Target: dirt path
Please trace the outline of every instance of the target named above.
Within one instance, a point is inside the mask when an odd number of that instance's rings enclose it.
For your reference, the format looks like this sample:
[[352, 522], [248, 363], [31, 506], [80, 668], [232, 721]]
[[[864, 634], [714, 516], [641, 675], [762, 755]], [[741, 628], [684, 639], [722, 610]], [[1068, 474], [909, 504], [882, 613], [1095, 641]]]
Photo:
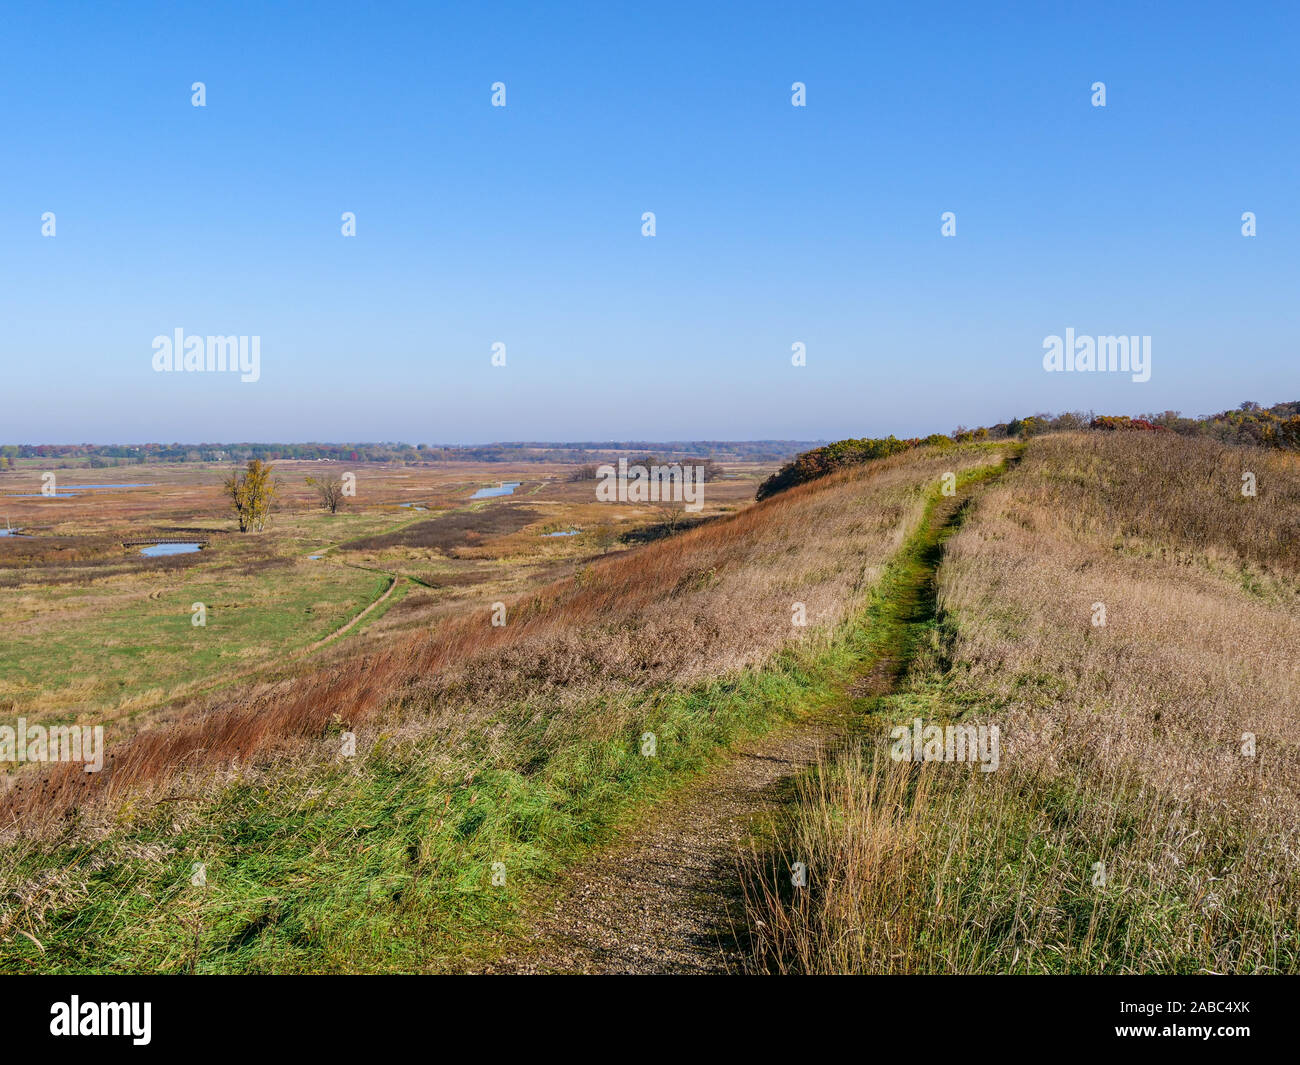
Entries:
[[390, 582], [388, 588], [377, 598], [342, 626], [294, 654], [294, 658], [307, 656], [344, 634], [387, 600], [400, 584], [402, 578], [396, 574], [390, 574]]
[[673, 973], [727, 972], [739, 967], [740, 952], [728, 934], [728, 906], [735, 906], [735, 855], [751, 816], [775, 803], [780, 783], [815, 760], [824, 736], [815, 729], [788, 729], [740, 749], [727, 762], [655, 809], [620, 841], [572, 870], [570, 888], [537, 917], [528, 945], [488, 967], [488, 972]]
[[731, 973], [741, 968], [743, 948], [730, 931], [742, 915], [736, 866], [738, 851], [756, 817], [775, 811], [797, 773], [814, 763], [824, 745], [840, 741], [878, 697], [892, 691], [905, 672], [918, 636], [934, 615], [936, 573], [944, 539], [954, 530], [972, 494], [970, 489], [935, 503], [924, 526], [893, 560], [872, 619], [874, 656], [869, 667], [845, 694], [841, 719], [802, 722], [779, 729], [737, 750], [722, 764], [686, 785], [678, 794], [652, 808], [616, 842], [570, 870], [565, 889], [535, 912], [527, 940], [486, 968], [488, 972], [539, 973]]

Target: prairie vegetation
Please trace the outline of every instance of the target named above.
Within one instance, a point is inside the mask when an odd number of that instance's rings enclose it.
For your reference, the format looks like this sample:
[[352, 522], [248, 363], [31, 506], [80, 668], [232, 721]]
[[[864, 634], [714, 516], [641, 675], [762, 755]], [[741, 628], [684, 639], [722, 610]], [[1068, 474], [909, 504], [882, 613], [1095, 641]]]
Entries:
[[[348, 633], [348, 646], [380, 643], [448, 615], [545, 585], [659, 519], [652, 508], [596, 504], [590, 487], [568, 486], [565, 467], [527, 464], [526, 509], [507, 498], [471, 502], [472, 493], [486, 478], [523, 472], [510, 467], [459, 464], [441, 469], [353, 467], [360, 490], [336, 514], [326, 512], [306, 476], [339, 480], [312, 462], [276, 470], [285, 478], [262, 533], [241, 536], [224, 486], [228, 463], [134, 468], [129, 479], [115, 473], [77, 474], [76, 482], [107, 484], [128, 479], [139, 487], [81, 489], [66, 498], [42, 498], [35, 474], [0, 473], [0, 502], [19, 535], [0, 539], [0, 722], [22, 716], [32, 723], [76, 720], [104, 724], [111, 742], [144, 726], [161, 710], [173, 717], [179, 704], [253, 675], [268, 681], [375, 601], [395, 575], [402, 580], [391, 596]], [[718, 514], [752, 496], [754, 479], [771, 467], [741, 467], [709, 491], [705, 515]], [[136, 545], [152, 537], [207, 540], [202, 552], [145, 558]], [[205, 628], [190, 625], [196, 601], [208, 611]], [[573, 537], [543, 538], [554, 528], [579, 530]]]
[[481, 511], [471, 510], [454, 511], [408, 524], [395, 531], [351, 540], [344, 545], [346, 551], [378, 551], [398, 547], [450, 549], [481, 542], [484, 537], [504, 535], [515, 532], [539, 520], [542, 515], [536, 510], [512, 503], [498, 503]]
[[[111, 743], [102, 774], [67, 765], [24, 774], [0, 799], [0, 969], [7, 971], [426, 971], [478, 966], [520, 939], [522, 918], [571, 863], [744, 740], [792, 722], [847, 722], [847, 733], [741, 861], [746, 904], [740, 932], [758, 972], [1290, 972], [1300, 970], [1300, 714], [1300, 568], [1290, 533], [1300, 520], [1300, 458], [1284, 449], [1241, 449], [1160, 432], [1025, 433], [1026, 440], [920, 445], [839, 469], [746, 506], [760, 476], [722, 478], [704, 519], [671, 535], [656, 534], [654, 508], [601, 507], [560, 468], [502, 500], [468, 501], [477, 480], [435, 487], [419, 482], [331, 516], [306, 497], [276, 513], [260, 543], [295, 556], [287, 572], [350, 572], [380, 588], [408, 583], [330, 651], [150, 713]], [[889, 728], [915, 719], [999, 725], [1000, 767], [890, 759]], [[790, 885], [793, 863], [807, 866], [808, 887]], [[939, 493], [953, 479], [971, 504]], [[657, 757], [642, 755], [644, 733], [656, 736]]]
[[[165, 777], [174, 772], [257, 760], [313, 742], [335, 718], [358, 729], [387, 710], [423, 705], [438, 710], [436, 728], [463, 734], [502, 704], [524, 701], [555, 709], [661, 682], [687, 683], [759, 664], [793, 638], [830, 633], [917, 521], [927, 494], [942, 471], [986, 462], [982, 448], [955, 456], [931, 455], [910, 464], [883, 463], [850, 477], [832, 478], [761, 508], [750, 508], [637, 551], [592, 563], [568, 579], [508, 605], [507, 624], [493, 627], [488, 603], [358, 660], [307, 673], [261, 698], [234, 697], [230, 704], [158, 733], [146, 733], [110, 757], [110, 768], [96, 778], [55, 768], [39, 795], [31, 794], [22, 807], [28, 822], [57, 815], [90, 794]], [[792, 603], [803, 602], [808, 628], [792, 627]]]
[[892, 436], [878, 439], [867, 438], [843, 440], [802, 453], [763, 482], [757, 492], [757, 498], [761, 500], [794, 486], [816, 480], [833, 472], [903, 452], [918, 446], [944, 446], [952, 443], [950, 438], [940, 435], [924, 439], [900, 440]]
[[1025, 439], [1050, 433], [1066, 433], [1084, 430], [1119, 431], [1171, 432], [1205, 441], [1300, 451], [1300, 400], [1265, 408], [1254, 402], [1242, 403], [1240, 409], [1200, 418], [1184, 418], [1176, 410], [1140, 417], [1100, 415], [1082, 411], [1038, 414], [1013, 418], [1008, 422], [974, 429], [958, 426], [950, 435], [934, 434], [924, 438], [898, 439], [894, 437], [841, 440], [800, 453], [760, 485], [757, 496], [760, 500], [792, 486], [814, 480], [833, 471], [918, 447], [1013, 439]]
[[1244, 402], [1236, 409], [1197, 419], [1185, 418], [1175, 411], [1146, 415], [1145, 420], [1155, 425], [1181, 434], [1211, 439], [1227, 444], [1300, 450], [1300, 400], [1275, 404], [1267, 409], [1257, 402]]
[[[973, 447], [909, 454], [845, 472], [637, 549], [595, 559], [565, 579], [508, 602], [506, 626], [493, 627], [488, 603], [401, 639], [290, 674], [273, 686], [244, 691], [115, 746], [98, 777], [59, 768], [4, 795], [0, 936], [10, 935], [8, 968], [85, 969], [92, 957], [126, 970], [400, 969], [453, 966], [475, 931], [508, 927], [522, 891], [551, 875], [574, 850], [605, 837], [630, 804], [679, 780], [738, 735], [762, 730], [822, 698], [829, 675], [850, 672], [857, 657], [844, 632], [892, 555], [921, 518], [943, 472], [965, 472], [999, 460], [996, 449]], [[637, 741], [647, 729], [659, 736], [659, 757], [642, 758]], [[494, 861], [511, 870], [506, 890], [493, 890], [488, 878]], [[188, 887], [194, 862], [206, 863], [207, 888]], [[342, 733], [356, 735], [356, 757], [340, 757]], [[21, 927], [40, 940], [45, 953], [9, 931]], [[803, 603], [808, 627], [792, 625], [793, 604]]]
[[[983, 495], [948, 546], [938, 577], [938, 607], [904, 684], [871, 707], [877, 726], [802, 781], [801, 796], [770, 841], [757, 844], [746, 871], [754, 966], [760, 970], [825, 972], [1296, 972], [1300, 921], [1300, 712], [1300, 563], [1292, 533], [1300, 524], [1300, 457], [1285, 452], [1226, 448], [1212, 441], [1137, 433], [1051, 436], [1032, 440], [1019, 467]], [[1003, 746], [999, 770], [986, 774], [967, 764], [893, 761], [882, 734], [914, 718], [999, 724]], [[788, 867], [795, 860], [808, 864], [809, 889], [791, 888]], [[1245, 472], [1256, 474], [1258, 495], [1242, 495]]]

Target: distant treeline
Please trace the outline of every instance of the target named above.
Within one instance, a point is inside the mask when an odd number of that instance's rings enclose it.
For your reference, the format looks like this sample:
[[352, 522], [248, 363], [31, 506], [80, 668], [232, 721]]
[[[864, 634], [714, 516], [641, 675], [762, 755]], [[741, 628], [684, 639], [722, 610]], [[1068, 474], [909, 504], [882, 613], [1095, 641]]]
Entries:
[[[1199, 419], [1184, 418], [1174, 411], [1144, 415], [1143, 419], [1155, 430], [1173, 431], [1183, 435], [1203, 436], [1227, 444], [1300, 450], [1300, 400], [1264, 408], [1258, 403], [1248, 402], [1235, 409]], [[1128, 419], [1110, 419], [1124, 422]]]
[[322, 460], [387, 463], [409, 465], [440, 462], [549, 462], [572, 463], [613, 461], [630, 453], [661, 455], [674, 458], [706, 457], [718, 461], [781, 462], [822, 441], [761, 440], [737, 441], [510, 442], [471, 446], [388, 443], [324, 443], [278, 444], [273, 443], [100, 445], [0, 445], [0, 468], [13, 466], [15, 459], [41, 458], [100, 467], [153, 463], [216, 462], [246, 463], [251, 460]]
[[953, 433], [956, 440], [1009, 436], [1031, 436], [1044, 432], [1078, 430], [1172, 432], [1216, 440], [1224, 444], [1300, 450], [1300, 401], [1291, 401], [1265, 408], [1254, 402], [1244, 402], [1236, 409], [1196, 418], [1183, 417], [1178, 411], [1149, 413], [1134, 417], [1075, 412], [1058, 415], [1038, 414], [984, 430], [958, 430]]
[[955, 444], [1011, 438], [1023, 439], [1049, 432], [1074, 431], [1133, 431], [1170, 432], [1213, 439], [1229, 445], [1270, 447], [1300, 450], [1300, 400], [1265, 408], [1255, 402], [1245, 402], [1237, 409], [1198, 418], [1186, 418], [1174, 410], [1137, 417], [1100, 415], [1090, 412], [1041, 413], [974, 430], [959, 425], [950, 435], [936, 434], [923, 438], [868, 438], [843, 440], [802, 453], [760, 484], [756, 496], [758, 500], [841, 469], [921, 446], [951, 446]]

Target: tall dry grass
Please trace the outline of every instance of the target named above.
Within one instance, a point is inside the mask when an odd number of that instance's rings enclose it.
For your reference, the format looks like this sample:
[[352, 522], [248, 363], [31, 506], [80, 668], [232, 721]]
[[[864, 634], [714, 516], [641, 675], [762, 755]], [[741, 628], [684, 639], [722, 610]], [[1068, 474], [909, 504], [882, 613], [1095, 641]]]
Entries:
[[[881, 703], [881, 729], [911, 719], [978, 718], [1001, 726], [1001, 767], [988, 775], [965, 765], [896, 763], [873, 741], [848, 750], [812, 777], [775, 846], [750, 859], [748, 883], [757, 968], [809, 972], [1300, 972], [1300, 568], [1290, 530], [1300, 529], [1300, 462], [1285, 453], [1227, 449], [1200, 440], [1122, 434], [1050, 437], [1032, 441], [1020, 466], [985, 494], [947, 549], [939, 574], [940, 622], [903, 691]], [[805, 861], [813, 883], [801, 892], [786, 883], [791, 862]], [[1242, 497], [1240, 474], [1256, 473], [1260, 495]]]
[[[884, 748], [852, 751], [809, 778], [780, 847], [750, 855], [745, 881], [755, 970], [790, 973], [1126, 973], [1295, 972], [1300, 883], [1287, 842], [1278, 835], [1254, 837], [1224, 805], [1190, 803], [1187, 797], [1150, 788], [1129, 765], [1093, 766], [1085, 773], [1047, 776], [1015, 761], [989, 775], [967, 766], [891, 761]], [[806, 863], [810, 880], [804, 889], [789, 883], [794, 861]]]
[[[1051, 767], [1071, 752], [1087, 751], [1097, 763], [1128, 762], [1160, 788], [1236, 804], [1246, 815], [1300, 823], [1300, 548], [1287, 548], [1284, 530], [1300, 528], [1300, 459], [1280, 453], [1225, 449], [1197, 440], [1140, 440], [1133, 437], [1060, 437], [1033, 446], [1017, 473], [982, 499], [977, 519], [951, 542], [940, 576], [940, 607], [956, 617], [954, 694], [978, 696], [1002, 707], [1017, 757]], [[1262, 494], [1253, 499], [1240, 496], [1241, 466], [1256, 467]], [[1245, 732], [1254, 734], [1261, 757], [1252, 763], [1239, 754]], [[1194, 474], [1170, 473], [1183, 452]], [[1105, 609], [1105, 626], [1093, 624], [1096, 603]]]

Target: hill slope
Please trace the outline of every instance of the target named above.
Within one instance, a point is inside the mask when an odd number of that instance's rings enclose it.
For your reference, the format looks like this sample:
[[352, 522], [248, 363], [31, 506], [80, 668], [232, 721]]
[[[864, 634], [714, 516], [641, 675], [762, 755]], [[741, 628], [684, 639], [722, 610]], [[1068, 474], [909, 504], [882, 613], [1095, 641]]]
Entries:
[[[141, 734], [112, 752], [107, 770], [97, 776], [55, 769], [41, 787], [9, 792], [2, 804], [10, 835], [1, 851], [3, 968], [54, 971], [392, 971], [454, 967], [515, 922], [521, 896], [610, 831], [633, 803], [671, 787], [740, 737], [758, 734], [820, 699], [854, 659], [841, 627], [862, 608], [889, 559], [920, 521], [942, 477], [997, 461], [997, 448], [973, 446], [933, 452], [924, 449], [844, 473], [632, 552], [593, 564], [575, 578], [507, 607], [507, 625], [493, 627], [491, 604], [384, 652], [294, 677], [270, 691], [252, 691], [209, 713]], [[647, 731], [657, 737], [654, 757], [641, 754]]]
[[[903, 691], [882, 699], [872, 710], [875, 727], [808, 778], [776, 842], [750, 864], [748, 925], [765, 929], [752, 948], [756, 968], [811, 972], [1296, 972], [1300, 921], [1300, 551], [1300, 457], [1285, 452], [1224, 448], [1210, 441], [1146, 434], [1073, 435], [1031, 440], [1020, 466], [979, 500], [939, 570], [940, 621]], [[923, 722], [998, 725], [1002, 753], [996, 773], [946, 761], [900, 761], [891, 757], [891, 728]], [[808, 864], [811, 887], [794, 892], [780, 874], [795, 859]], [[1242, 494], [1245, 473], [1254, 474], [1257, 495]]]

